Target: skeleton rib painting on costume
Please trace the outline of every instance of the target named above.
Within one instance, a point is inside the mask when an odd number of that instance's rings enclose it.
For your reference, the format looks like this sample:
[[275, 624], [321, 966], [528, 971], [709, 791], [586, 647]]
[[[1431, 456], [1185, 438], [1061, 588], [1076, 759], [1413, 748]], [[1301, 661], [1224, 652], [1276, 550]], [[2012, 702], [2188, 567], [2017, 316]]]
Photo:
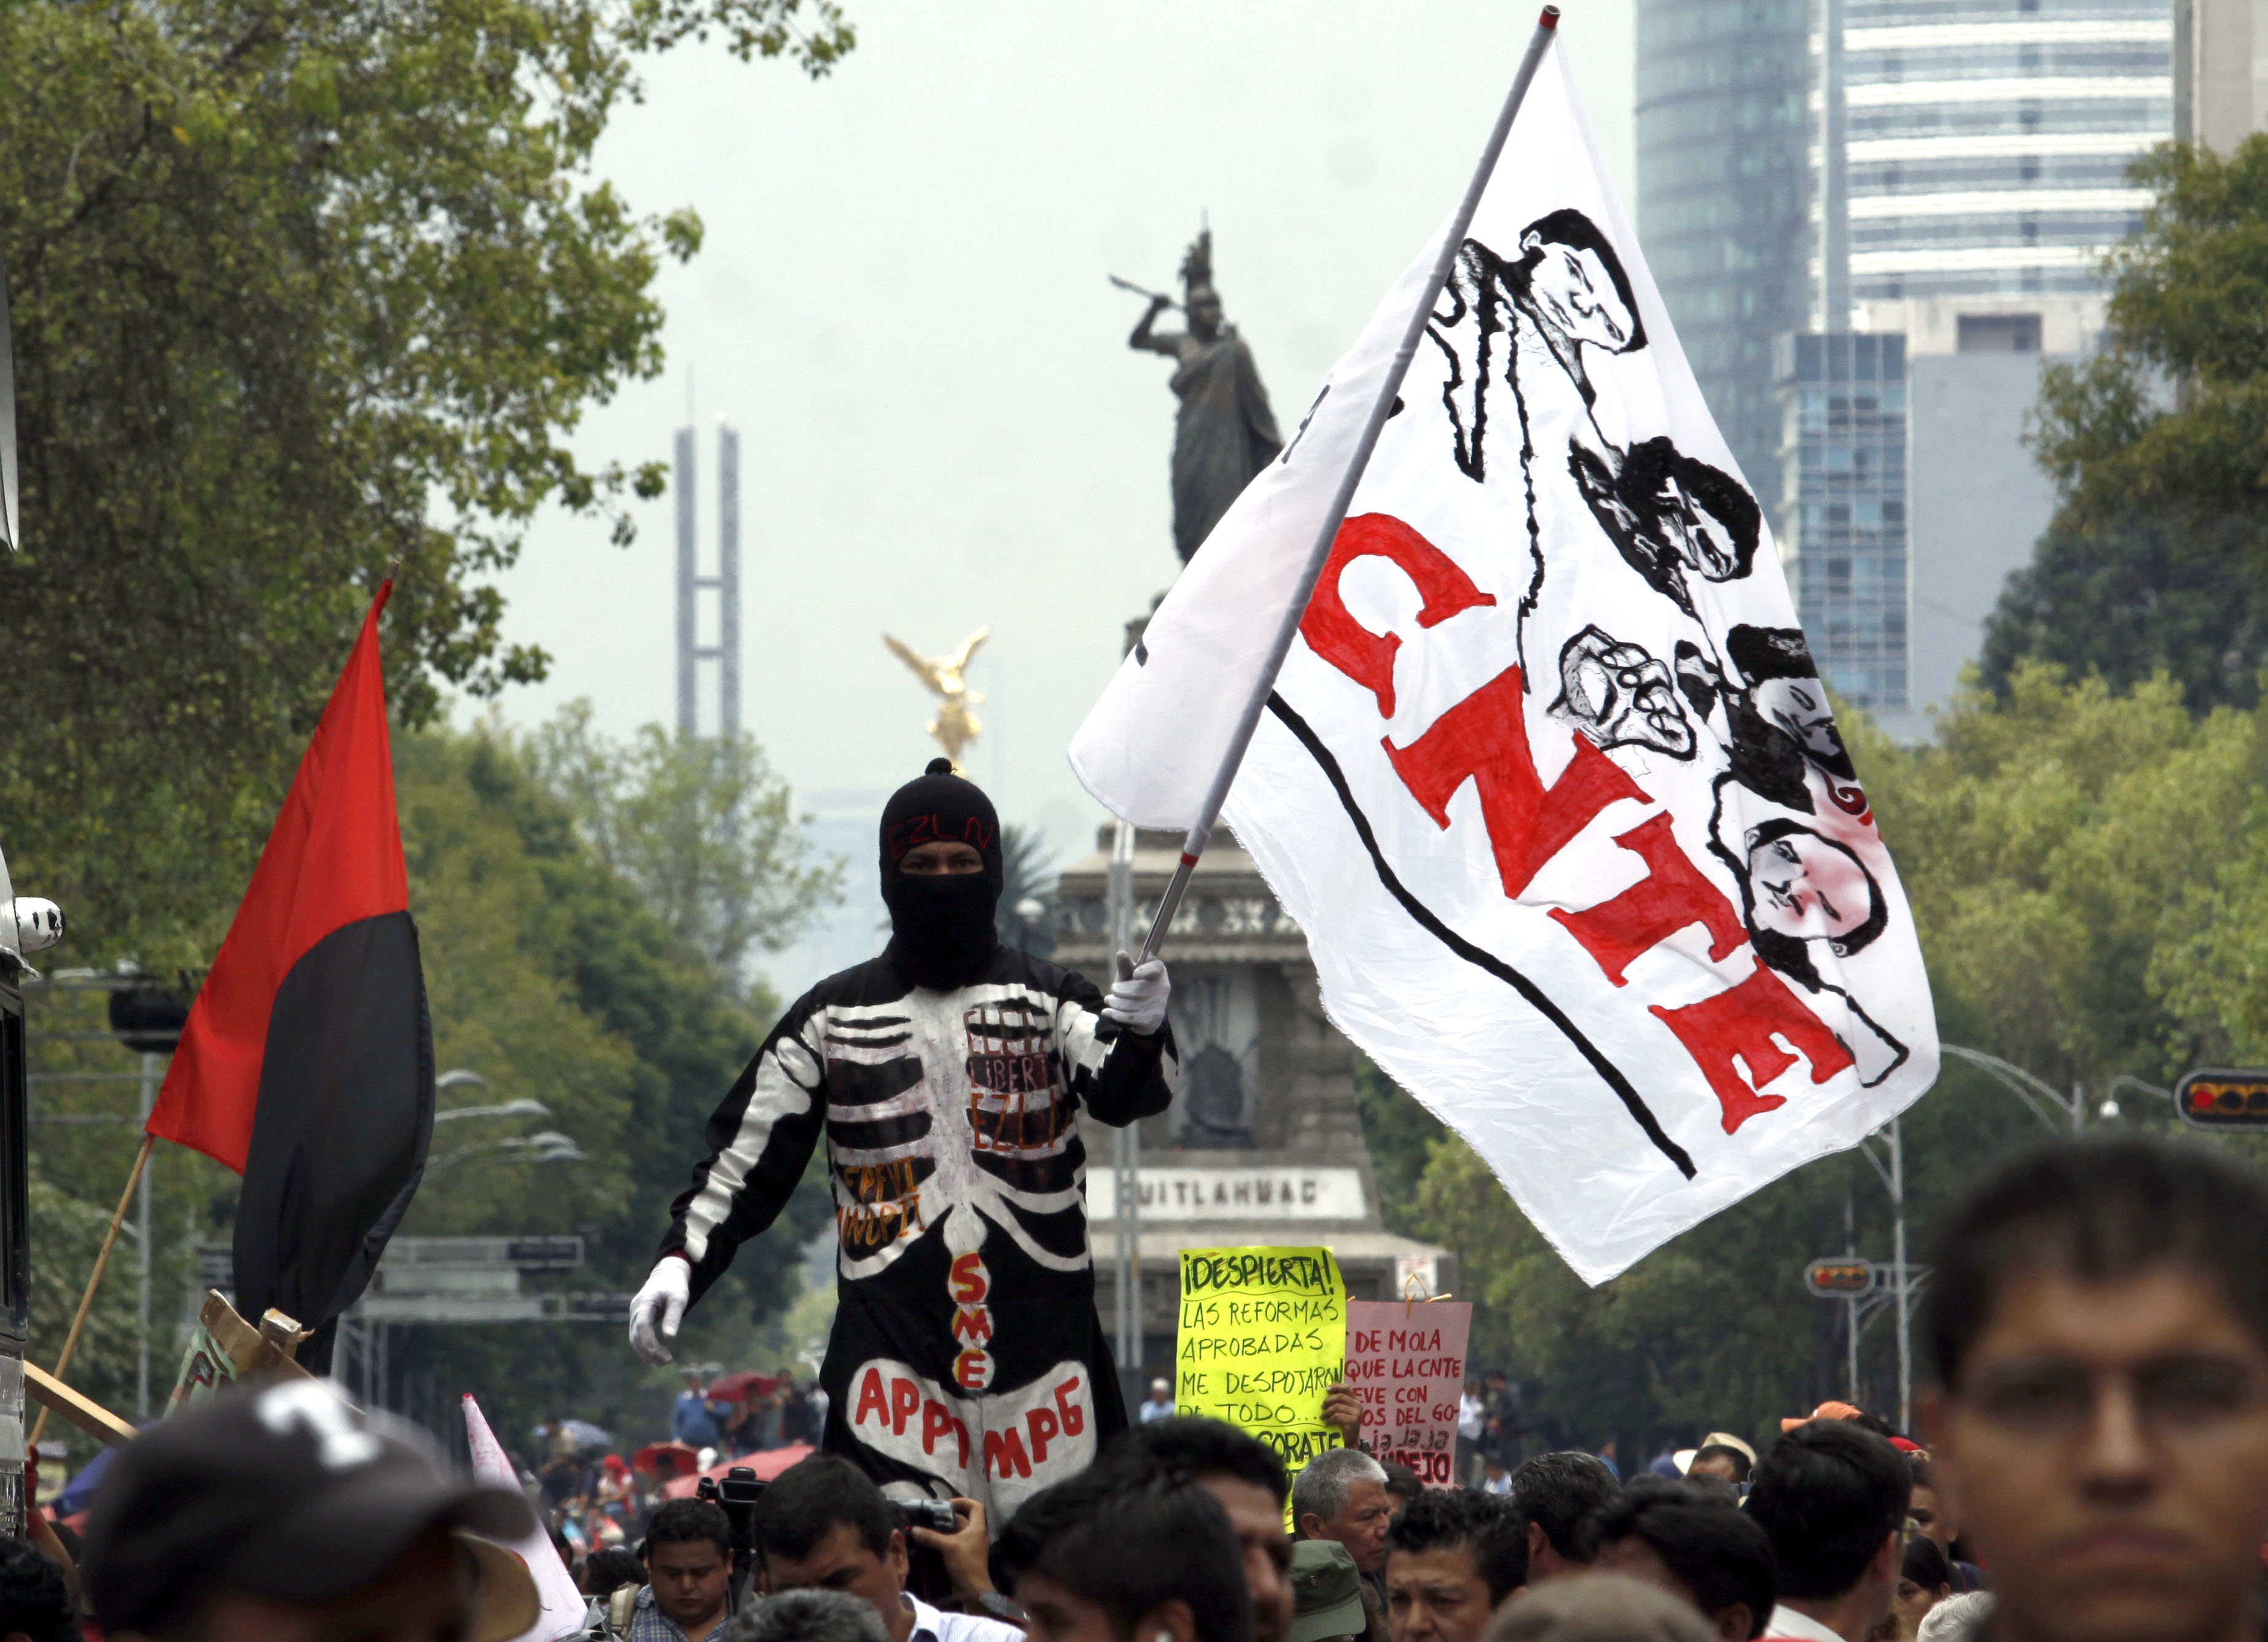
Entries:
[[999, 941], [994, 919], [1005, 875], [998, 821], [988, 799], [941, 757], [893, 796], [880, 818], [879, 866], [893, 933], [882, 955], [821, 981], [788, 1010], [707, 1125], [708, 1155], [675, 1204], [653, 1278], [633, 1307], [632, 1344], [660, 1361], [675, 1318], [652, 1322], [656, 1295], [696, 1302], [744, 1241], [770, 1227], [823, 1142], [836, 1213], [838, 1309], [819, 1376], [829, 1399], [824, 1446], [849, 1455], [896, 1495], [975, 1498], [1000, 1522], [1025, 1496], [1086, 1466], [1125, 1417], [1094, 1308], [1078, 1112], [1116, 1127], [1165, 1110], [1177, 1077], [1162, 963], [1152, 960], [1116, 981], [1108, 998], [1082, 977]]

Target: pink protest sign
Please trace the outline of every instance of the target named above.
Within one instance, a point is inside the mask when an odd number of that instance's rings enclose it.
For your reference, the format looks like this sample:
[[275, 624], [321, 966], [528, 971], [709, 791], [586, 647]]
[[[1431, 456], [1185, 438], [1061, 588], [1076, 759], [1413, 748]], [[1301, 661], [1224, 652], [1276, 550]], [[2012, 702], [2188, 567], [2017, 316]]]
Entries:
[[1379, 1460], [1407, 1465], [1431, 1489], [1454, 1486], [1454, 1446], [1471, 1314], [1469, 1303], [1443, 1300], [1411, 1305], [1395, 1301], [1349, 1300], [1345, 1377], [1363, 1403], [1362, 1447]]

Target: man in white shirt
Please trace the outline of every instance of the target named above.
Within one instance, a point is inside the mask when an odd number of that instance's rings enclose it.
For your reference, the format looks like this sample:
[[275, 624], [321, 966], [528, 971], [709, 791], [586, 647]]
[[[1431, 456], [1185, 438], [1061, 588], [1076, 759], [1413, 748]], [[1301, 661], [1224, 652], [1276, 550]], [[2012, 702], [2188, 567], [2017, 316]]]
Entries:
[[1175, 1405], [1170, 1383], [1165, 1379], [1158, 1378], [1150, 1382], [1148, 1398], [1138, 1406], [1138, 1423], [1145, 1425], [1161, 1419], [1174, 1417], [1175, 1411]]
[[[1014, 1611], [991, 1585], [987, 1563], [989, 1540], [983, 1507], [969, 1500], [954, 1501], [961, 1528], [950, 1535], [924, 1528], [902, 1528], [899, 1512], [863, 1470], [839, 1456], [821, 1454], [792, 1467], [766, 1489], [756, 1507], [756, 1538], [762, 1550], [764, 1589], [772, 1594], [809, 1589], [840, 1591], [872, 1603], [891, 1642], [1023, 1642], [1023, 1631], [997, 1614]], [[907, 1534], [940, 1552], [964, 1612], [947, 1612], [906, 1592]]]
[[1778, 1567], [1778, 1600], [1762, 1637], [1803, 1642], [1861, 1642], [1890, 1609], [1901, 1566], [1904, 1524], [1911, 1488], [1910, 1471], [1902, 1455], [1880, 1437], [1848, 1421], [1815, 1420], [1785, 1433], [1753, 1470], [1747, 1513], [1771, 1538]]

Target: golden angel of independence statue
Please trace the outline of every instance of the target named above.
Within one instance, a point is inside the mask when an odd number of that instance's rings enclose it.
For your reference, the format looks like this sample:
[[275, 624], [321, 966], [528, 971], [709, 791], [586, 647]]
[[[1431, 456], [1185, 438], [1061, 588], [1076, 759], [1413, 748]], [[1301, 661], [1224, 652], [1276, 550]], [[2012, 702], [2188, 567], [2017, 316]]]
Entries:
[[985, 698], [968, 687], [964, 673], [976, 653], [989, 637], [989, 626], [974, 631], [951, 655], [926, 659], [899, 638], [885, 633], [885, 643], [940, 699], [940, 706], [926, 728], [957, 767], [964, 747], [981, 734], [982, 723], [969, 709]]

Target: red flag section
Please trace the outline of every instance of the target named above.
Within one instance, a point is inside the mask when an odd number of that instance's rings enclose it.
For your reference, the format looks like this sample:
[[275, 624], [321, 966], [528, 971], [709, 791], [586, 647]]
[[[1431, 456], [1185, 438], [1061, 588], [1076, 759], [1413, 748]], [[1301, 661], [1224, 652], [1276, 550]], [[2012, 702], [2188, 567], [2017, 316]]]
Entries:
[[407, 879], [395, 802], [377, 622], [391, 591], [390, 579], [378, 592], [275, 824], [237, 916], [194, 1005], [146, 1131], [204, 1153], [242, 1174], [250, 1151], [276, 993], [293, 967], [325, 938], [357, 921], [408, 910]]

